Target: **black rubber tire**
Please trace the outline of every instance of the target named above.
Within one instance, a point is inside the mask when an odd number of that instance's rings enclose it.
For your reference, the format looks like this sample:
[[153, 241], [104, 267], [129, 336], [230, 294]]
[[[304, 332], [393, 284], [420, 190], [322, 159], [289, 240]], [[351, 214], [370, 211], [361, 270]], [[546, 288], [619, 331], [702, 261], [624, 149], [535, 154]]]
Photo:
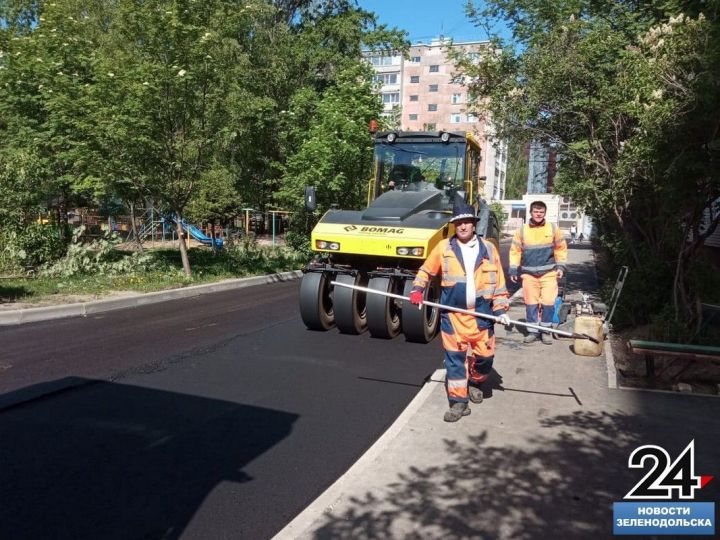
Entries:
[[[335, 322], [337, 327], [341, 333], [350, 334], [362, 334], [367, 328], [366, 305], [366, 293], [343, 287], [334, 287], [334, 302]], [[355, 276], [344, 274], [339, 274], [335, 280], [340, 283], [366, 287], [367, 283], [367, 274], [359, 273]]]
[[308, 272], [303, 275], [300, 286], [300, 309], [301, 317], [306, 327], [311, 330], [325, 331], [333, 327], [335, 323], [330, 281], [332, 280], [332, 274], [316, 272]]
[[[401, 329], [401, 311], [395, 299], [376, 294], [368, 294], [367, 299], [367, 311], [368, 329], [371, 335], [376, 338], [392, 339], [400, 333]], [[377, 277], [370, 279], [368, 288], [382, 292], [398, 293], [395, 289], [396, 280], [386, 277]]]
[[[438, 308], [432, 308], [424, 306], [420, 310], [414, 305], [404, 301], [402, 311], [402, 329], [407, 341], [419, 343], [428, 343], [433, 340], [437, 333], [439, 327], [440, 313]], [[424, 299], [435, 302], [439, 301], [440, 286], [438, 280], [432, 280], [426, 288], [424, 294]], [[404, 288], [403, 296], [409, 296], [413, 285], [411, 280], [406, 280]]]

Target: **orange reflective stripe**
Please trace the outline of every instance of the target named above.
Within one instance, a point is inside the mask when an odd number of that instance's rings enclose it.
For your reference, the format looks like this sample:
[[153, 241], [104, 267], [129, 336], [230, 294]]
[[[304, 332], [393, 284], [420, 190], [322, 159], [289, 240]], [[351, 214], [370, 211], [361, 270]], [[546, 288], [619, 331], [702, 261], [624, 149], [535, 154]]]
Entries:
[[452, 398], [456, 398], [467, 399], [468, 395], [467, 380], [467, 376], [463, 379], [447, 379], [447, 390], [448, 396]]

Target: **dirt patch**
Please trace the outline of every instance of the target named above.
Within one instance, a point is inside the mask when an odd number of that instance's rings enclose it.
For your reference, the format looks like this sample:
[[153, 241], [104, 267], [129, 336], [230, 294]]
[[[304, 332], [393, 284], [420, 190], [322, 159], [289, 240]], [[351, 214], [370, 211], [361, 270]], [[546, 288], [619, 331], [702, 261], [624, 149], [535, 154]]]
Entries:
[[648, 329], [641, 327], [621, 332], [614, 332], [609, 338], [609, 344], [612, 348], [612, 352], [617, 373], [619, 386], [659, 390], [692, 392], [697, 394], [720, 395], [720, 361], [704, 360], [690, 360], [681, 358], [665, 357], [656, 357], [655, 362], [655, 377], [651, 379], [647, 377], [645, 358], [640, 355], [631, 354], [627, 346], [630, 339], [648, 339]]
[[60, 294], [43, 297], [42, 301], [32, 302], [22, 302], [0, 303], [0, 311], [10, 311], [33, 308], [70, 304], [82, 303], [102, 299], [110, 299], [137, 296], [143, 294], [135, 291], [112, 291], [105, 294]]

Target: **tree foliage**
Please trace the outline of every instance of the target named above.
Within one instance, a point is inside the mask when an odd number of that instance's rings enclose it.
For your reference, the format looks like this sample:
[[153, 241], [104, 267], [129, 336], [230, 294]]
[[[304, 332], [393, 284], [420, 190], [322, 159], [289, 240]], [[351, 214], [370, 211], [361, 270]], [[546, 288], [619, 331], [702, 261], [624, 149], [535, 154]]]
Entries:
[[[150, 0], [146, 2], [86, 0], [5, 0], [0, 3], [0, 161], [0, 189], [20, 191], [0, 207], [0, 220], [29, 220], [31, 213], [54, 207], [60, 221], [69, 205], [122, 201], [130, 206], [151, 200], [179, 218], [188, 210], [197, 221], [225, 220], [236, 207], [250, 206], [263, 210], [271, 204], [297, 205], [300, 183], [314, 179], [318, 173], [328, 176], [326, 199], [342, 195], [348, 204], [357, 202], [364, 188], [369, 159], [365, 124], [380, 111], [361, 53], [367, 47], [401, 50], [406, 44], [401, 33], [378, 25], [374, 15], [363, 10], [349, 0], [246, 0]], [[180, 247], [185, 273], [190, 274], [189, 260], [183, 243]]]
[[561, 159], [555, 190], [572, 197], [597, 223], [607, 245], [613, 248], [618, 264], [628, 262], [634, 267], [633, 278], [642, 282], [634, 309], [636, 323], [669, 304], [674, 306], [674, 320], [698, 324], [702, 286], [692, 279], [702, 241], [717, 225], [718, 215], [709, 228], [702, 226], [703, 214], [720, 195], [720, 182], [718, 129], [720, 125], [720, 47], [717, 2], [599, 2], [587, 0], [561, 0], [552, 4], [539, 0], [490, 0], [482, 10], [469, 6], [468, 13], [478, 24], [493, 18], [505, 19], [514, 33], [511, 42], [498, 40], [492, 54], [479, 64], [460, 59], [461, 70], [470, 75], [476, 107], [493, 116], [501, 135], [520, 141], [540, 141], [556, 148]]
[[528, 147], [524, 142], [516, 140], [511, 140], [509, 144], [506, 187], [505, 199], [520, 199], [527, 190], [529, 162]]

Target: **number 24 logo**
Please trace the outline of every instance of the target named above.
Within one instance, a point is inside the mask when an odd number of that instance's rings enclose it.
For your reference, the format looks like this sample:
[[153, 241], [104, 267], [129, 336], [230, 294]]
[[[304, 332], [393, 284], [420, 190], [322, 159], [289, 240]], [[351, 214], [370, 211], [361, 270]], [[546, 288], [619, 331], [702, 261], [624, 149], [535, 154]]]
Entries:
[[714, 477], [695, 475], [694, 453], [694, 440], [692, 440], [676, 459], [671, 463], [670, 456], [666, 450], [661, 447], [653, 445], [646, 445], [636, 448], [630, 456], [628, 464], [629, 468], [646, 468], [646, 461], [650, 460], [649, 470], [641, 480], [625, 495], [624, 499], [671, 499], [674, 492], [679, 499], [693, 499], [695, 491], [705, 486]]

